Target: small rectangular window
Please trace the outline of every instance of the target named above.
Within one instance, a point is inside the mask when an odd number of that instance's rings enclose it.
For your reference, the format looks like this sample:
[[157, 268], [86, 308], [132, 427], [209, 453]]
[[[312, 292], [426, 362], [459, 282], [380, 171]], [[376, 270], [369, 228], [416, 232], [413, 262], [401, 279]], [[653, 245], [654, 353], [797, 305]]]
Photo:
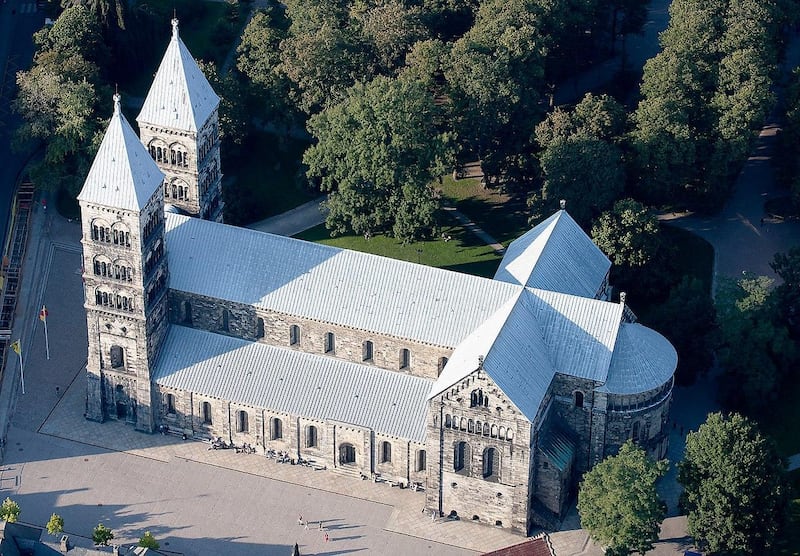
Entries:
[[335, 337], [333, 333], [329, 332], [325, 334], [324, 352], [327, 354], [331, 354], [335, 353]]
[[289, 340], [291, 346], [295, 346], [299, 345], [300, 341], [300, 327], [297, 325], [291, 325], [289, 329], [289, 336], [290, 336]]
[[368, 340], [363, 343], [362, 350], [362, 361], [367, 362], [373, 362], [373, 342]]
[[399, 366], [401, 370], [409, 369], [410, 365], [410, 350], [404, 348], [400, 350], [400, 357]]

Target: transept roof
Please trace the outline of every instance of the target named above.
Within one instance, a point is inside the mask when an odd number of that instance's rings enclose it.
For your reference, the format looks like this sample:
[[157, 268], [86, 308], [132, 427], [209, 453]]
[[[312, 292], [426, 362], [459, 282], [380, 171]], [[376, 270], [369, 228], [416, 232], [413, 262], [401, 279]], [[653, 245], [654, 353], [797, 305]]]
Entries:
[[541, 289], [586, 297], [595, 297], [602, 285], [611, 264], [609, 260], [565, 210], [560, 210], [518, 238], [509, 245], [494, 278], [499, 280]]

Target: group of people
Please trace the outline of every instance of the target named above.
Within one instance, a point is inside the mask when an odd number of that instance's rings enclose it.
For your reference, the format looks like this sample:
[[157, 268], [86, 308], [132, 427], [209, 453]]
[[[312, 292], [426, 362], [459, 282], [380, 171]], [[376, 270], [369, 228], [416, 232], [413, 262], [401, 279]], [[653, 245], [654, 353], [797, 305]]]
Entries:
[[[323, 526], [322, 519], [318, 523], [318, 530], [323, 533], [323, 538], [326, 543], [330, 540], [329, 534]], [[298, 525], [303, 526], [307, 531], [309, 528], [309, 522], [303, 518], [301, 513], [298, 517]]]

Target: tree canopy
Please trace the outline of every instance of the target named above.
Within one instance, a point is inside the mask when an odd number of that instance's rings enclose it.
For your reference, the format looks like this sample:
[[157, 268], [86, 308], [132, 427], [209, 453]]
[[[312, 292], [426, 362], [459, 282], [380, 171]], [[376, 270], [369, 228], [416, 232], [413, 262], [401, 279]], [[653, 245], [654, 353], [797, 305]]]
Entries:
[[50, 518], [46, 526], [48, 533], [52, 535], [58, 535], [64, 532], [64, 519], [59, 514], [53, 513]]
[[655, 215], [643, 205], [632, 199], [623, 199], [616, 202], [611, 211], [604, 212], [594, 223], [591, 230], [591, 237], [596, 244], [609, 258], [614, 266], [629, 267], [641, 267], [650, 262], [655, 256], [661, 244], [658, 221]]
[[108, 528], [100, 522], [93, 530], [92, 535], [92, 539], [93, 543], [97, 546], [108, 546], [109, 543], [114, 537], [112, 530]]
[[798, 359], [798, 350], [780, 316], [775, 294], [771, 288], [773, 281], [767, 277], [747, 275], [738, 280], [721, 279], [717, 291], [716, 302], [721, 344], [718, 355], [725, 376], [721, 382], [721, 393], [726, 407], [754, 415], [769, 409], [784, 381]]
[[19, 505], [9, 497], [7, 497], [0, 506], [0, 519], [11, 524], [19, 520], [20, 509]]
[[582, 526], [588, 530], [593, 538], [603, 545], [610, 547], [614, 554], [626, 555], [633, 551], [643, 554], [657, 541], [661, 523], [665, 516], [665, 510], [658, 497], [655, 484], [657, 480], [665, 474], [669, 464], [665, 459], [658, 462], [650, 460], [644, 450], [636, 446], [629, 439], [620, 449], [618, 454], [605, 459], [585, 474], [579, 488], [577, 505]]
[[343, 101], [312, 117], [307, 127], [317, 141], [304, 154], [308, 177], [318, 183], [323, 191], [329, 192], [327, 226], [335, 234], [351, 230], [358, 234], [390, 232], [401, 240], [410, 240], [429, 234], [434, 225], [434, 214], [438, 206], [438, 201], [430, 184], [434, 177], [441, 174], [449, 157], [448, 135], [438, 132], [436, 125], [438, 108], [422, 83], [413, 80], [378, 77], [366, 85], [356, 84]]
[[719, 413], [712, 413], [698, 430], [687, 435], [684, 461], [679, 464], [678, 480], [684, 487], [682, 503], [688, 514], [688, 530], [700, 547], [710, 552], [735, 555], [768, 554], [786, 518], [788, 501], [784, 465], [771, 442], [763, 436], [753, 422], [737, 414], [726, 417]]

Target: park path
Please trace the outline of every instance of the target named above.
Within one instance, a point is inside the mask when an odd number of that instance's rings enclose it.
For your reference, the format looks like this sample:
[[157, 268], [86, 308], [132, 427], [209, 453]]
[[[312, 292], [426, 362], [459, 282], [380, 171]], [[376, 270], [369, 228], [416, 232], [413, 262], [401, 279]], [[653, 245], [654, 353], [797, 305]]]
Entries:
[[[736, 277], [741, 276], [743, 272], [776, 277], [769, 265], [776, 253], [786, 251], [793, 246], [800, 244], [800, 222], [771, 217], [765, 213], [764, 206], [768, 200], [787, 196], [788, 192], [776, 183], [773, 161], [778, 134], [781, 126], [781, 91], [780, 86], [777, 91], [779, 101], [760, 132], [754, 147], [735, 183], [733, 194], [719, 214], [708, 216], [689, 214], [662, 214], [661, 219], [683, 229], [693, 232], [711, 243], [715, 252], [715, 279], [720, 276]], [[782, 68], [782, 78], [784, 83], [793, 69], [800, 65], [800, 37], [796, 32], [790, 38]]]

